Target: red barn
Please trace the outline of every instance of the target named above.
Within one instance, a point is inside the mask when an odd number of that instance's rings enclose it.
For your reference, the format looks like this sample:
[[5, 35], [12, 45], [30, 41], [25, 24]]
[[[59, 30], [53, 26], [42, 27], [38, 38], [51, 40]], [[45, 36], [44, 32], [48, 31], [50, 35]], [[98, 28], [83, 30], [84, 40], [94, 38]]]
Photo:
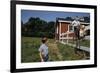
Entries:
[[[74, 33], [74, 26], [71, 25], [72, 21], [64, 20], [66, 19], [60, 19], [60, 18], [56, 20], [55, 33], [55, 39], [60, 41], [65, 40], [73, 39]], [[80, 21], [80, 25], [90, 26], [89, 25], [89, 23], [81, 22]], [[68, 41], [67, 40], [67, 42], [68, 42]]]

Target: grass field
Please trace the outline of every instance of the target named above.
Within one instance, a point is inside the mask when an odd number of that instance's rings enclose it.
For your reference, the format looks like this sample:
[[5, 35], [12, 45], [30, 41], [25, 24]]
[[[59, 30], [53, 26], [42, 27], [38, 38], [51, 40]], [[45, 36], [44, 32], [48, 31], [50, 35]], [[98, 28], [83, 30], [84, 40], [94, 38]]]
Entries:
[[[84, 39], [85, 40], [80, 40], [80, 46], [90, 47], [90, 40], [86, 40]], [[74, 40], [69, 40], [69, 43], [75, 44], [76, 43], [72, 41]]]
[[[59, 61], [74, 60], [81, 60], [85, 59], [84, 56], [84, 54], [80, 52], [79, 51], [80, 55], [75, 54], [74, 52], [74, 48], [70, 46], [66, 45], [64, 45], [60, 43], [57, 42], [57, 43], [53, 40], [55, 39], [48, 39], [49, 54], [49, 60], [52, 61]], [[41, 44], [41, 39], [40, 38], [30, 37], [22, 37], [22, 40], [21, 44], [22, 42], [21, 47], [22, 45], [21, 50], [21, 61], [22, 63], [33, 62], [40, 62], [39, 52], [38, 49]]]

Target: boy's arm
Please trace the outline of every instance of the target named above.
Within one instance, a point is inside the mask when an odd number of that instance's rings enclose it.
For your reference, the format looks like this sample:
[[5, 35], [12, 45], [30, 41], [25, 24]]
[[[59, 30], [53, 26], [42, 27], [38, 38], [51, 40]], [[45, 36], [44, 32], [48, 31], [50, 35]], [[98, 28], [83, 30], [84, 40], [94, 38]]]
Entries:
[[43, 62], [44, 61], [42, 56], [42, 52], [40, 51], [39, 55], [40, 55], [41, 62]]

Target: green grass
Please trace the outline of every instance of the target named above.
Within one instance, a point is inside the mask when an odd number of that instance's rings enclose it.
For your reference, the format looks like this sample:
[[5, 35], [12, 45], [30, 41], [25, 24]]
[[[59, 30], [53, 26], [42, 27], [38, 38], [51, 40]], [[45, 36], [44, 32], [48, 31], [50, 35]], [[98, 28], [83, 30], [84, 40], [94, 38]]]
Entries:
[[[80, 40], [80, 44], [81, 46], [90, 47], [90, 40]], [[73, 43], [73, 40], [69, 40], [69, 43], [75, 44], [75, 40]]]
[[80, 43], [81, 46], [90, 47], [90, 40], [82, 40]]
[[22, 37], [22, 44], [21, 57], [21, 62], [35, 62], [40, 61], [38, 49], [41, 43], [40, 42], [40, 38], [24, 37]]
[[68, 60], [79, 60], [83, 59], [83, 55], [80, 51], [80, 55], [75, 54], [74, 49], [72, 46], [68, 46], [66, 43], [66, 45], [59, 43], [58, 42], [59, 53], [60, 51], [62, 55], [62, 59], [63, 61]]
[[[48, 39], [49, 54], [49, 60], [54, 61], [59, 61], [74, 60], [80, 60], [84, 58], [82, 53], [80, 51], [80, 55], [75, 54], [74, 52], [74, 48], [70, 46], [62, 44], [57, 42], [56, 44], [54, 39]], [[22, 63], [26, 63], [29, 62], [27, 63], [32, 62], [40, 62], [39, 51], [38, 50], [41, 44], [41, 39], [40, 38], [32, 37], [22, 37], [21, 44], [21, 61]], [[88, 45], [85, 43], [81, 43], [86, 45]], [[86, 42], [88, 43], [88, 41]]]

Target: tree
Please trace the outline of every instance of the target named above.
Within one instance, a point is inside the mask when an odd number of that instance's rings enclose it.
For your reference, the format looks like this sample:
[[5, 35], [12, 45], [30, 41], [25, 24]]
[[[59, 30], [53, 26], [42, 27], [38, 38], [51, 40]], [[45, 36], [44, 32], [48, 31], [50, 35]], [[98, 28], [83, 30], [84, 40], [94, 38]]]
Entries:
[[46, 22], [46, 21], [41, 19], [38, 17], [35, 18], [31, 17], [26, 24], [25, 23], [23, 28], [25, 29], [21, 32], [23, 33], [22, 36], [27, 36], [40, 37], [46, 35], [48, 37], [52, 38], [54, 35], [54, 26], [55, 22], [51, 21], [52, 22]]
[[84, 22], [90, 23], [90, 17], [84, 17]]

